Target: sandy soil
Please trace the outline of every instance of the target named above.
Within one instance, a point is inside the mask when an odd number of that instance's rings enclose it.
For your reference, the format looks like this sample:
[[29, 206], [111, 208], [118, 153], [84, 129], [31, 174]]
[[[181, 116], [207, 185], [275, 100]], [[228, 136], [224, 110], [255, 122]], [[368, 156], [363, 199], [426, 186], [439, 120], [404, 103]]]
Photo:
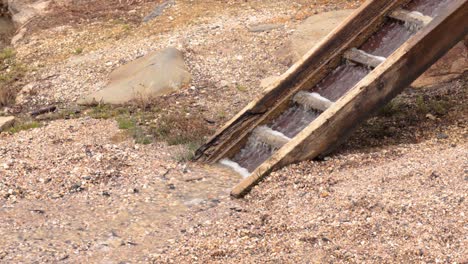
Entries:
[[200, 215], [195, 215], [190, 220], [191, 224], [178, 242], [161, 252], [154, 262], [190, 263], [373, 263], [465, 263], [467, 259], [466, 213], [467, 177], [468, 158], [465, 129], [452, 127], [445, 129], [450, 139], [442, 140], [434, 139], [418, 144], [403, 144], [365, 153], [347, 152], [334, 156], [323, 162], [306, 162], [286, 168], [274, 173], [242, 201], [229, 201]]
[[[416, 90], [408, 89], [388, 107], [361, 127], [337, 152], [321, 161], [310, 161], [288, 167], [274, 173], [243, 200], [232, 200], [227, 194], [240, 177], [224, 169], [181, 161], [179, 156], [186, 151], [183, 146], [169, 146], [162, 141], [140, 146], [120, 128], [114, 119], [93, 119], [84, 111], [76, 117], [44, 122], [42, 127], [13, 134], [0, 133], [0, 262], [11, 263], [59, 262], [72, 263], [319, 263], [407, 263], [412, 262], [467, 263], [467, 229], [466, 206], [468, 153], [467, 148], [467, 75], [450, 83]], [[28, 28], [28, 34], [16, 47], [18, 60], [29, 67], [27, 74], [20, 82], [25, 85], [16, 104], [2, 111], [22, 116], [39, 107], [55, 104], [62, 110], [73, 108], [76, 100], [84, 94], [104, 88], [108, 74], [116, 67], [152, 50], [174, 45], [183, 51], [194, 80], [188, 89], [154, 102], [169, 112], [182, 113], [206, 120], [211, 130], [219, 127], [260, 92], [259, 83], [265, 77], [282, 74], [287, 68], [277, 56], [299, 22], [311, 14], [336, 9], [357, 7], [361, 1], [214, 1], [178, 1], [159, 17], [146, 24], [140, 22], [160, 1], [86, 1], [72, 6], [69, 1], [55, 1], [48, 16], [36, 20]], [[247, 26], [262, 23], [279, 23], [285, 26], [268, 32], [249, 32]]]

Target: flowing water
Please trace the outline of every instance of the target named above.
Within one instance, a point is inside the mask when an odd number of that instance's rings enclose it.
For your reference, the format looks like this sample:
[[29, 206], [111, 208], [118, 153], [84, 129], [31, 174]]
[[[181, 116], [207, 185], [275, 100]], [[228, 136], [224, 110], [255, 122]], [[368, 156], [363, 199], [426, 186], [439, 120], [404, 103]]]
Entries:
[[321, 114], [317, 111], [310, 110], [302, 106], [301, 106], [295, 104], [288, 109], [270, 124], [271, 128], [278, 131], [291, 138], [295, 136], [306, 127]]
[[[255, 138], [251, 137], [245, 147], [236, 155], [231, 159], [251, 173], [261, 164], [269, 158], [272, 154], [274, 150], [271, 147], [264, 143], [260, 142]], [[245, 176], [247, 175], [242, 175]]]
[[353, 87], [371, 71], [366, 67], [349, 63], [344, 63], [339, 66], [330, 74], [321, 81], [313, 90], [318, 93], [322, 96], [332, 101], [335, 101], [342, 97], [343, 95]]
[[414, 31], [410, 30], [409, 28], [405, 27], [403, 23], [391, 21], [386, 23], [378, 32], [371, 36], [369, 40], [360, 47], [360, 49], [368, 53], [376, 56], [387, 57], [389, 56], [413, 35], [414, 35]]
[[[389, 20], [359, 48], [361, 50], [384, 61], [388, 57], [415, 34], [419, 28], [411, 26], [399, 21]], [[316, 96], [325, 98], [333, 102], [338, 100], [351, 89], [361, 80], [370, 73], [371, 68], [352, 63], [344, 62], [329, 74], [313, 88], [309, 91], [316, 93]], [[275, 119], [266, 126], [290, 138], [294, 137], [309, 125], [320, 115], [322, 111], [312, 109], [303, 105], [297, 104], [301, 101], [293, 101], [288, 108]], [[272, 155], [276, 148], [264, 143], [260, 142], [254, 136], [250, 136], [245, 147], [238, 152], [231, 160], [225, 159], [221, 163], [237, 171], [244, 176], [247, 176]], [[448, 0], [437, 1], [433, 0], [414, 0], [405, 7], [408, 11], [418, 12], [424, 15], [435, 17], [452, 1]]]
[[448, 5], [453, 1], [449, 0], [414, 0], [408, 4], [406, 8], [411, 11], [416, 11], [428, 16], [435, 17], [440, 14], [441, 11], [448, 7]]

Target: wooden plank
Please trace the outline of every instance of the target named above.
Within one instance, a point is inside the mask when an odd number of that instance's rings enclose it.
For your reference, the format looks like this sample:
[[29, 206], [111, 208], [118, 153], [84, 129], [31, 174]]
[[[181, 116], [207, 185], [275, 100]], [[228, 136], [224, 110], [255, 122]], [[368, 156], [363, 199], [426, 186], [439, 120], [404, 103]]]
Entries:
[[357, 63], [373, 68], [375, 68], [385, 61], [386, 58], [382, 57], [374, 56], [363, 51], [355, 48], [349, 49], [351, 50], [346, 51], [343, 57], [348, 60]]
[[282, 77], [270, 86], [255, 100], [249, 104], [225, 125], [204, 145], [197, 151], [194, 160], [204, 162], [216, 162], [235, 153], [246, 141], [249, 134], [254, 128], [265, 124], [287, 107], [293, 95], [300, 91], [315, 85], [341, 62], [341, 55], [347, 50], [356, 46], [360, 46], [385, 20], [385, 16], [408, 0], [389, 1], [383, 0], [370, 0], [364, 4], [342, 24], [332, 32], [321, 42], [288, 70]]
[[410, 84], [457, 43], [467, 35], [468, 29], [465, 25], [465, 20], [468, 15], [468, 5], [466, 0], [454, 0], [445, 13], [440, 15], [429, 25], [404, 44], [384, 62], [359, 83], [349, 92], [293, 139], [253, 172], [251, 176], [245, 179], [234, 188], [231, 193], [233, 197], [241, 197], [273, 170], [292, 163], [317, 157], [331, 146], [340, 142], [352, 132], [354, 128], [379, 108], [383, 106]]
[[390, 15], [391, 18], [407, 23], [410, 25], [414, 25], [415, 26], [419, 29], [427, 25], [432, 21], [432, 17], [424, 15], [420, 13], [416, 12], [411, 12], [407, 10], [402, 9], [398, 9], [393, 12]]

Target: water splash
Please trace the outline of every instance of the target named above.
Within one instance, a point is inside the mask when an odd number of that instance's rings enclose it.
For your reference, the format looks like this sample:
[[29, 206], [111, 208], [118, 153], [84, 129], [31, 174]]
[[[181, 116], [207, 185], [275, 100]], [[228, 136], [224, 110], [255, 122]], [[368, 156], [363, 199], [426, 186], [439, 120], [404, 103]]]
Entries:
[[228, 159], [222, 159], [219, 163], [232, 169], [239, 174], [244, 178], [246, 178], [250, 176], [252, 174], [245, 168], [241, 167], [238, 163]]
[[333, 103], [333, 102], [315, 92], [310, 93], [304, 91], [300, 91], [294, 96], [293, 101], [304, 107], [309, 110], [313, 110], [326, 111]]
[[251, 135], [252, 140], [264, 143], [268, 145], [275, 150], [280, 148], [291, 140], [291, 139], [280, 132], [272, 129], [266, 126], [260, 126], [253, 131], [252, 136]]
[[452, 1], [453, 0], [437, 0], [439, 1], [433, 0], [413, 0], [408, 4], [406, 8], [410, 11], [415, 11], [428, 16], [435, 17], [439, 15], [443, 10], [447, 8]]
[[314, 111], [310, 110], [305, 107], [294, 104], [284, 112], [269, 125], [273, 130], [279, 131], [285, 135], [290, 138], [294, 137], [320, 115], [320, 111]]

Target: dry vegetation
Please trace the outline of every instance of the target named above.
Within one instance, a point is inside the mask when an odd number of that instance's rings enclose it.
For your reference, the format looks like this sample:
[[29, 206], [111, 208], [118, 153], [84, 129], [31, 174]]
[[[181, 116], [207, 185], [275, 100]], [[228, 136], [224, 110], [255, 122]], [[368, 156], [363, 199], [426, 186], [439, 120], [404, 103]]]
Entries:
[[26, 67], [20, 63], [16, 61], [16, 56], [15, 51], [11, 48], [4, 48], [0, 53], [0, 107], [9, 105], [13, 103], [15, 99], [21, 84], [20, 80], [24, 77], [26, 71]]

